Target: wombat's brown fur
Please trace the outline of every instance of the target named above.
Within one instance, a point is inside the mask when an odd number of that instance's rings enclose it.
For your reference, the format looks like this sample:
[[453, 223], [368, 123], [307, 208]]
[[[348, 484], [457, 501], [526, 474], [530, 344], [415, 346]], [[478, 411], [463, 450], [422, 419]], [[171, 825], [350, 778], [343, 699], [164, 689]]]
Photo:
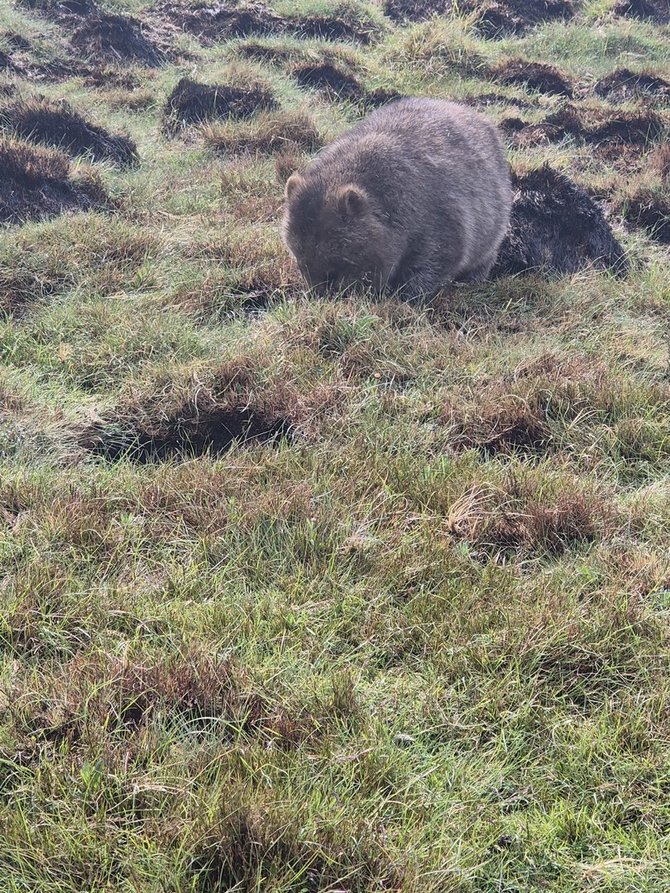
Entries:
[[509, 169], [497, 131], [485, 117], [465, 106], [441, 100], [416, 98], [398, 100], [372, 113], [356, 127], [326, 148], [302, 174], [294, 173], [287, 182], [283, 237], [310, 286], [345, 288], [358, 281], [382, 289], [398, 289], [408, 297], [434, 292], [452, 280], [469, 281], [485, 279], [493, 266], [508, 225], [512, 198]]

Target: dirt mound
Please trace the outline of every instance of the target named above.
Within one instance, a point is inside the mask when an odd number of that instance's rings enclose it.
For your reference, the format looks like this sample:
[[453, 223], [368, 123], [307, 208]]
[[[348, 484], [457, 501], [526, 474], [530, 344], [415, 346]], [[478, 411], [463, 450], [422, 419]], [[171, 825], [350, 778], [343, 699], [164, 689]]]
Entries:
[[14, 139], [0, 140], [0, 222], [16, 224], [31, 220], [45, 219], [70, 210], [87, 210], [98, 208], [110, 207], [111, 203], [100, 181], [92, 174], [76, 177], [72, 176], [69, 159], [65, 154], [48, 149], [38, 148]]
[[559, 141], [567, 137], [592, 145], [600, 157], [616, 159], [629, 147], [635, 147], [639, 153], [648, 143], [655, 141], [664, 133], [666, 126], [663, 119], [652, 110], [626, 112], [580, 107], [568, 104], [557, 111], [548, 115], [540, 123], [528, 123], [517, 117], [510, 117], [500, 121], [500, 127], [513, 145], [520, 146]]
[[498, 93], [490, 92], [465, 97], [461, 101], [465, 104], [477, 107], [486, 107], [497, 104], [517, 107], [521, 109], [528, 109], [533, 107], [533, 103], [527, 100]]
[[97, 5], [94, 0], [20, 0], [20, 5], [26, 8], [43, 14], [53, 18], [59, 18], [63, 16], [85, 16], [97, 11]]
[[650, 20], [657, 24], [666, 24], [670, 23], [670, 2], [667, 0], [620, 0], [613, 8], [613, 12], [618, 15], [640, 19], [645, 19]]
[[95, 61], [132, 61], [151, 67], [160, 65], [165, 56], [155, 44], [145, 35], [141, 22], [133, 17], [95, 11], [79, 21], [77, 18], [72, 21], [78, 22], [70, 38], [71, 47]]
[[361, 43], [365, 45], [372, 43], [379, 35], [381, 30], [377, 23], [363, 19], [356, 21], [343, 13], [339, 15], [335, 13], [331, 15], [316, 15], [287, 19], [287, 28], [298, 37], [313, 39], [321, 39], [331, 41], [351, 41]]
[[127, 457], [139, 463], [223, 453], [236, 442], [248, 443], [253, 442], [272, 443], [290, 434], [292, 425], [291, 414], [294, 398], [281, 383], [263, 386], [242, 359], [224, 365], [206, 387], [199, 381], [185, 383], [170, 382], [157, 391], [133, 397], [105, 418], [95, 423], [82, 432], [78, 442], [83, 449], [112, 461]]
[[572, 0], [464, 0], [458, 4], [459, 11], [476, 14], [475, 27], [480, 36], [493, 39], [513, 35], [521, 35], [530, 28], [543, 22], [571, 18], [575, 13], [575, 7]]
[[234, 4], [209, 3], [201, 2], [192, 6], [181, 3], [165, 3], [151, 11], [163, 21], [166, 21], [192, 35], [203, 44], [211, 44], [220, 40], [257, 35], [277, 34], [284, 33], [287, 28], [287, 21], [261, 2]]
[[527, 62], [522, 59], [512, 59], [495, 68], [492, 73], [499, 81], [505, 84], [520, 84], [530, 89], [541, 93], [553, 95], [572, 96], [572, 86], [566, 75], [553, 66], [547, 64], [535, 62]]
[[252, 82], [242, 85], [213, 85], [203, 84], [184, 77], [177, 84], [169, 96], [164, 109], [166, 129], [171, 133], [191, 124], [216, 119], [248, 119], [261, 110], [276, 110], [280, 107], [269, 85], [262, 81]]
[[425, 21], [435, 15], [443, 15], [449, 12], [452, 6], [451, 0], [385, 0], [383, 7], [383, 13], [396, 23]]
[[350, 100], [357, 101], [361, 100], [365, 93], [364, 88], [354, 76], [343, 69], [329, 62], [319, 62], [321, 63], [299, 65], [294, 68], [292, 73], [301, 87], [314, 88], [331, 100]]
[[514, 176], [515, 195], [510, 228], [502, 247], [493, 276], [512, 275], [540, 269], [550, 273], [571, 274], [585, 267], [612, 270], [620, 274], [627, 272], [627, 263], [622, 247], [615, 238], [600, 209], [583, 190], [565, 176], [546, 165], [536, 170]]
[[316, 89], [327, 99], [331, 101], [348, 101], [356, 103], [367, 109], [377, 108], [402, 97], [400, 93], [383, 88], [379, 88], [369, 91], [361, 84], [355, 76], [341, 67], [329, 62], [320, 62], [309, 64], [301, 64], [294, 67], [291, 72], [301, 87]]
[[640, 98], [648, 98], [665, 101], [670, 100], [670, 82], [649, 72], [634, 72], [625, 68], [620, 68], [599, 80], [594, 87], [594, 91], [597, 95], [615, 103], [623, 103]]
[[646, 229], [650, 238], [655, 241], [665, 245], [670, 245], [670, 194], [656, 191], [646, 188], [641, 188], [627, 199], [624, 208], [624, 217], [629, 224]]
[[109, 160], [121, 166], [131, 166], [138, 163], [137, 145], [128, 137], [111, 134], [101, 127], [88, 122], [64, 102], [53, 102], [46, 99], [38, 98], [13, 103], [0, 109], [0, 127], [8, 129], [28, 140], [58, 148], [73, 156], [88, 154], [96, 161]]

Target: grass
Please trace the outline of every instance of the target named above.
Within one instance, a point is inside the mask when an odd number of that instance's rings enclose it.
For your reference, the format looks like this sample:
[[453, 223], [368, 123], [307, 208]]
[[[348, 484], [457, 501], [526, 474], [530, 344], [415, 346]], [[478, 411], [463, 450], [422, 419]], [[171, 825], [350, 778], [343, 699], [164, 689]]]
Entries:
[[[69, 157], [57, 148], [34, 145], [8, 128], [1, 147], [23, 178], [95, 185], [106, 204], [1, 228], [0, 251], [0, 887], [10, 893], [214, 893], [218, 891], [484, 893], [664, 893], [669, 875], [670, 416], [667, 221], [668, 189], [667, 104], [642, 94], [619, 105], [592, 92], [599, 79], [624, 66], [670, 80], [667, 28], [612, 15], [605, 0], [585, 1], [572, 21], [539, 26], [518, 39], [482, 40], [463, 17], [396, 26], [373, 4], [275, 3], [276, 14], [316, 29], [215, 41], [162, 34], [178, 48], [160, 68], [80, 58], [59, 26], [20, 5], [0, 9], [0, 31], [25, 35], [29, 50], [0, 39], [14, 63], [0, 78], [15, 89], [2, 108], [62, 107], [137, 146], [137, 167]], [[496, 79], [510, 58], [559, 67], [589, 135], [609, 116], [654, 120], [656, 131], [612, 147], [569, 138], [510, 146], [510, 160], [521, 170], [548, 161], [600, 201], [633, 266], [624, 279], [586, 268], [570, 276], [528, 275], [457, 289], [421, 305], [357, 293], [320, 300], [307, 294], [278, 237], [283, 185], [290, 172], [356, 120], [375, 89], [482, 102], [492, 118], [566, 116], [566, 98]], [[245, 90], [258, 83], [279, 107], [164, 129], [167, 99], [181, 79]], [[354, 78], [363, 101], [299, 85], [296, 69], [329, 66]], [[153, 23], [150, 3], [128, 0], [104, 8]], [[353, 40], [323, 40], [326, 19], [349, 23]], [[40, 69], [48, 60], [81, 67], [56, 78]]]

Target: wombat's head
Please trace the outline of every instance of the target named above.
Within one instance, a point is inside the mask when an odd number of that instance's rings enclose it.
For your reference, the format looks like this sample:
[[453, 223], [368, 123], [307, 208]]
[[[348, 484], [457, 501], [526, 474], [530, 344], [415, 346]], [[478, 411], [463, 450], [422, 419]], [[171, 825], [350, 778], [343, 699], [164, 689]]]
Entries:
[[334, 185], [296, 173], [287, 180], [285, 192], [286, 204], [283, 225], [283, 236], [285, 243], [295, 258], [304, 277], [310, 286], [319, 291], [344, 289], [357, 283], [380, 289], [386, 284], [390, 276], [396, 256], [388, 226], [384, 224], [373, 199], [362, 187], [352, 184]]

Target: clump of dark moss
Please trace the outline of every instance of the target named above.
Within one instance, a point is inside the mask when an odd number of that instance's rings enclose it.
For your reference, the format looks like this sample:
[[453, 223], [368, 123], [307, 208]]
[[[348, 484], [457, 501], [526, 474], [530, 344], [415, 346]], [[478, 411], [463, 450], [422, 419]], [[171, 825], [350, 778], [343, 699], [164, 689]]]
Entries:
[[95, 160], [109, 160], [121, 166], [129, 166], [138, 163], [138, 155], [136, 145], [129, 137], [111, 134], [103, 128], [87, 121], [65, 102], [55, 102], [42, 98], [15, 102], [0, 109], [0, 127], [11, 131], [28, 140], [58, 148], [73, 156], [88, 154]]
[[614, 6], [612, 10], [617, 15], [650, 21], [662, 25], [670, 23], [670, 3], [666, 0], [620, 0]]
[[495, 78], [505, 84], [520, 84], [538, 92], [553, 95], [572, 96], [572, 86], [566, 75], [555, 67], [544, 63], [530, 62], [520, 59], [512, 59], [498, 66], [492, 73]]
[[264, 385], [254, 364], [242, 358], [223, 365], [208, 375], [208, 384], [197, 379], [181, 381], [170, 380], [157, 387], [154, 383], [145, 394], [133, 393], [101, 421], [84, 430], [79, 437], [80, 446], [92, 453], [113, 461], [126, 456], [139, 463], [153, 461], [223, 453], [235, 442], [271, 443], [288, 436], [297, 417], [297, 399], [288, 386], [279, 380]]
[[192, 35], [203, 44], [208, 45], [221, 40], [257, 35], [280, 34], [286, 32], [287, 24], [285, 19], [275, 13], [262, 2], [226, 3], [209, 3], [203, 0], [192, 5], [180, 2], [167, 2], [153, 9], [153, 13], [163, 21], [167, 21], [184, 31]]
[[535, 269], [556, 274], [571, 274], [587, 266], [623, 274], [628, 266], [623, 249], [614, 236], [600, 209], [582, 189], [564, 175], [546, 165], [538, 169], [514, 176], [515, 195], [509, 231], [503, 243], [493, 276], [524, 273]]
[[599, 80], [594, 87], [594, 93], [614, 103], [623, 103], [640, 98], [666, 101], [670, 100], [670, 82], [650, 72], [635, 72], [625, 68], [619, 68]]
[[62, 153], [49, 149], [39, 148], [16, 139], [2, 139], [0, 143], [0, 222], [17, 224], [30, 220], [46, 219], [66, 211], [99, 209], [110, 207], [111, 202], [100, 181], [91, 171], [77, 177], [72, 174], [68, 157]]
[[623, 207], [624, 218], [629, 224], [646, 229], [650, 238], [664, 245], [670, 245], [670, 193], [666, 190], [641, 187], [626, 198]]
[[311, 152], [323, 147], [323, 140], [312, 118], [305, 113], [285, 111], [261, 113], [252, 121], [243, 123], [230, 122], [212, 125], [205, 130], [205, 139], [214, 150], [228, 154], [237, 154], [243, 152], [271, 153], [304, 151]]
[[263, 81], [259, 80], [236, 84], [220, 84], [216, 85], [204, 84], [183, 76], [168, 97], [164, 110], [165, 126], [168, 131], [173, 132], [190, 124], [217, 119], [227, 119], [242, 120], [250, 118], [257, 112], [263, 110], [277, 110], [279, 106], [271, 87]]

